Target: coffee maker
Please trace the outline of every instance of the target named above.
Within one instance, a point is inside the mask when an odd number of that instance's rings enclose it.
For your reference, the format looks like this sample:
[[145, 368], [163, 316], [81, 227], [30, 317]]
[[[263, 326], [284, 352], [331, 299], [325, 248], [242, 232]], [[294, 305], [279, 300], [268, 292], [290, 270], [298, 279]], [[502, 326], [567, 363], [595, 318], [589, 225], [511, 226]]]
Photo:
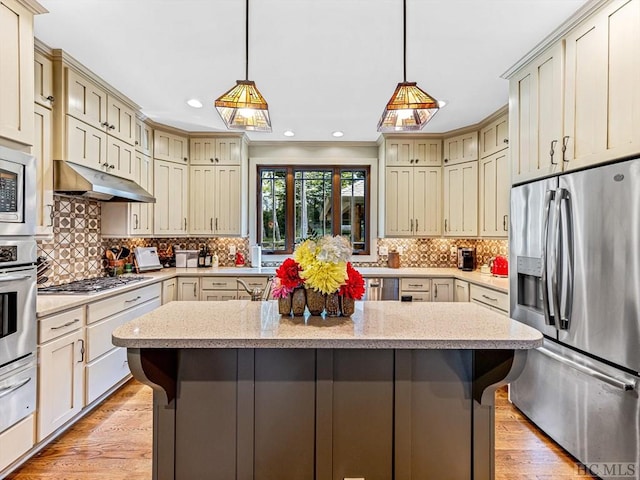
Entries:
[[458, 268], [464, 271], [472, 271], [475, 269], [476, 261], [476, 255], [475, 248], [463, 247], [458, 247]]

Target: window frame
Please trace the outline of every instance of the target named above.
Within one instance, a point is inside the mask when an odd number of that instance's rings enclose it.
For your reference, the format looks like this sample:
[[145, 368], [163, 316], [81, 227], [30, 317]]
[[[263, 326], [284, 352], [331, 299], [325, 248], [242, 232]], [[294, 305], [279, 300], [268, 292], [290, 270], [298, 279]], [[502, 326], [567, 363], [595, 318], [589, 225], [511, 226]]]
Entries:
[[[358, 257], [370, 255], [372, 242], [369, 233], [371, 221], [371, 165], [359, 165], [313, 164], [309, 165], [293, 164], [283, 165], [261, 164], [256, 166], [256, 191], [261, 192], [262, 170], [280, 170], [286, 172], [285, 179], [286, 196], [285, 217], [286, 224], [285, 235], [285, 250], [268, 250], [263, 248], [262, 253], [269, 256], [276, 255], [291, 255], [295, 248], [295, 182], [296, 172], [324, 171], [331, 172], [331, 180], [332, 196], [331, 201], [332, 235], [340, 235], [342, 230], [342, 202], [340, 193], [342, 189], [342, 173], [346, 171], [365, 171], [365, 205], [366, 233], [364, 239], [365, 249], [359, 251], [355, 251], [351, 254]], [[261, 238], [259, 238], [262, 227], [263, 216], [259, 214], [262, 205], [261, 196], [257, 194], [255, 203], [256, 215], [256, 244], [261, 245]]]

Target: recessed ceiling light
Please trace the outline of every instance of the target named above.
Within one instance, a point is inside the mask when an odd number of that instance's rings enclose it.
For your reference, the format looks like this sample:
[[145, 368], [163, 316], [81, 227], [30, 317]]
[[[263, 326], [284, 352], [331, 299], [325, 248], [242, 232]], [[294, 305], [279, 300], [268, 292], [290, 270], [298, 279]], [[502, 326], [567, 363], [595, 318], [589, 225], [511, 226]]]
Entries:
[[202, 108], [203, 106], [202, 102], [197, 99], [193, 98], [191, 100], [190, 98], [187, 102], [188, 105], [194, 108]]
[[283, 135], [288, 137], [292, 137], [296, 134], [294, 132], [290, 130], [285, 130], [287, 131], [284, 131]]
[[345, 134], [341, 131], [335, 131], [331, 134], [335, 137], [341, 137]]

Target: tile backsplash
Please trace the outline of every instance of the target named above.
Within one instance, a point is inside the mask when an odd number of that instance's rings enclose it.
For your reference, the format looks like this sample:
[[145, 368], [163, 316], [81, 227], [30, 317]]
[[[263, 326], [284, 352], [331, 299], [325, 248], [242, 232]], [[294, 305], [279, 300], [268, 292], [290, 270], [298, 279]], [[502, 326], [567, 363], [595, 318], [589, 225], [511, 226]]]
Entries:
[[[45, 257], [51, 263], [51, 269], [48, 273], [48, 281], [44, 285], [60, 284], [80, 279], [104, 276], [106, 264], [104, 253], [106, 249], [115, 246], [126, 246], [132, 250], [137, 246], [156, 246], [161, 252], [171, 245], [184, 249], [197, 250], [203, 243], [208, 245], [211, 251], [218, 253], [220, 266], [234, 266], [234, 258], [226, 254], [231, 244], [248, 259], [249, 253], [249, 241], [245, 238], [200, 238], [196, 237], [154, 238], [102, 238], [100, 228], [101, 203], [81, 198], [54, 195], [54, 213], [53, 238], [38, 240], [38, 254]], [[497, 255], [508, 255], [508, 241], [496, 239], [459, 239], [437, 238], [406, 239], [401, 238], [385, 238], [377, 240], [377, 246], [386, 246], [390, 251], [403, 249], [400, 259], [400, 267], [457, 267], [457, 247], [475, 247], [478, 267]], [[354, 257], [354, 264], [361, 266], [386, 266], [386, 258], [381, 256], [377, 262], [360, 262]], [[263, 266], [277, 266], [279, 262], [269, 262], [268, 256], [263, 256]]]

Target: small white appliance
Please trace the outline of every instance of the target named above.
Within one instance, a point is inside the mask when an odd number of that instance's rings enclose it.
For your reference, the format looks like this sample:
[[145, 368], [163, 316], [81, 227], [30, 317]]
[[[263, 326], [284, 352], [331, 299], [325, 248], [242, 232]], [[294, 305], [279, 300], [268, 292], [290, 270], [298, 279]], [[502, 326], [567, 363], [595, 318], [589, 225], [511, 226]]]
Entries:
[[159, 259], [156, 247], [136, 247], [134, 250], [135, 259], [138, 270], [138, 272], [143, 272], [157, 270], [163, 269]]

